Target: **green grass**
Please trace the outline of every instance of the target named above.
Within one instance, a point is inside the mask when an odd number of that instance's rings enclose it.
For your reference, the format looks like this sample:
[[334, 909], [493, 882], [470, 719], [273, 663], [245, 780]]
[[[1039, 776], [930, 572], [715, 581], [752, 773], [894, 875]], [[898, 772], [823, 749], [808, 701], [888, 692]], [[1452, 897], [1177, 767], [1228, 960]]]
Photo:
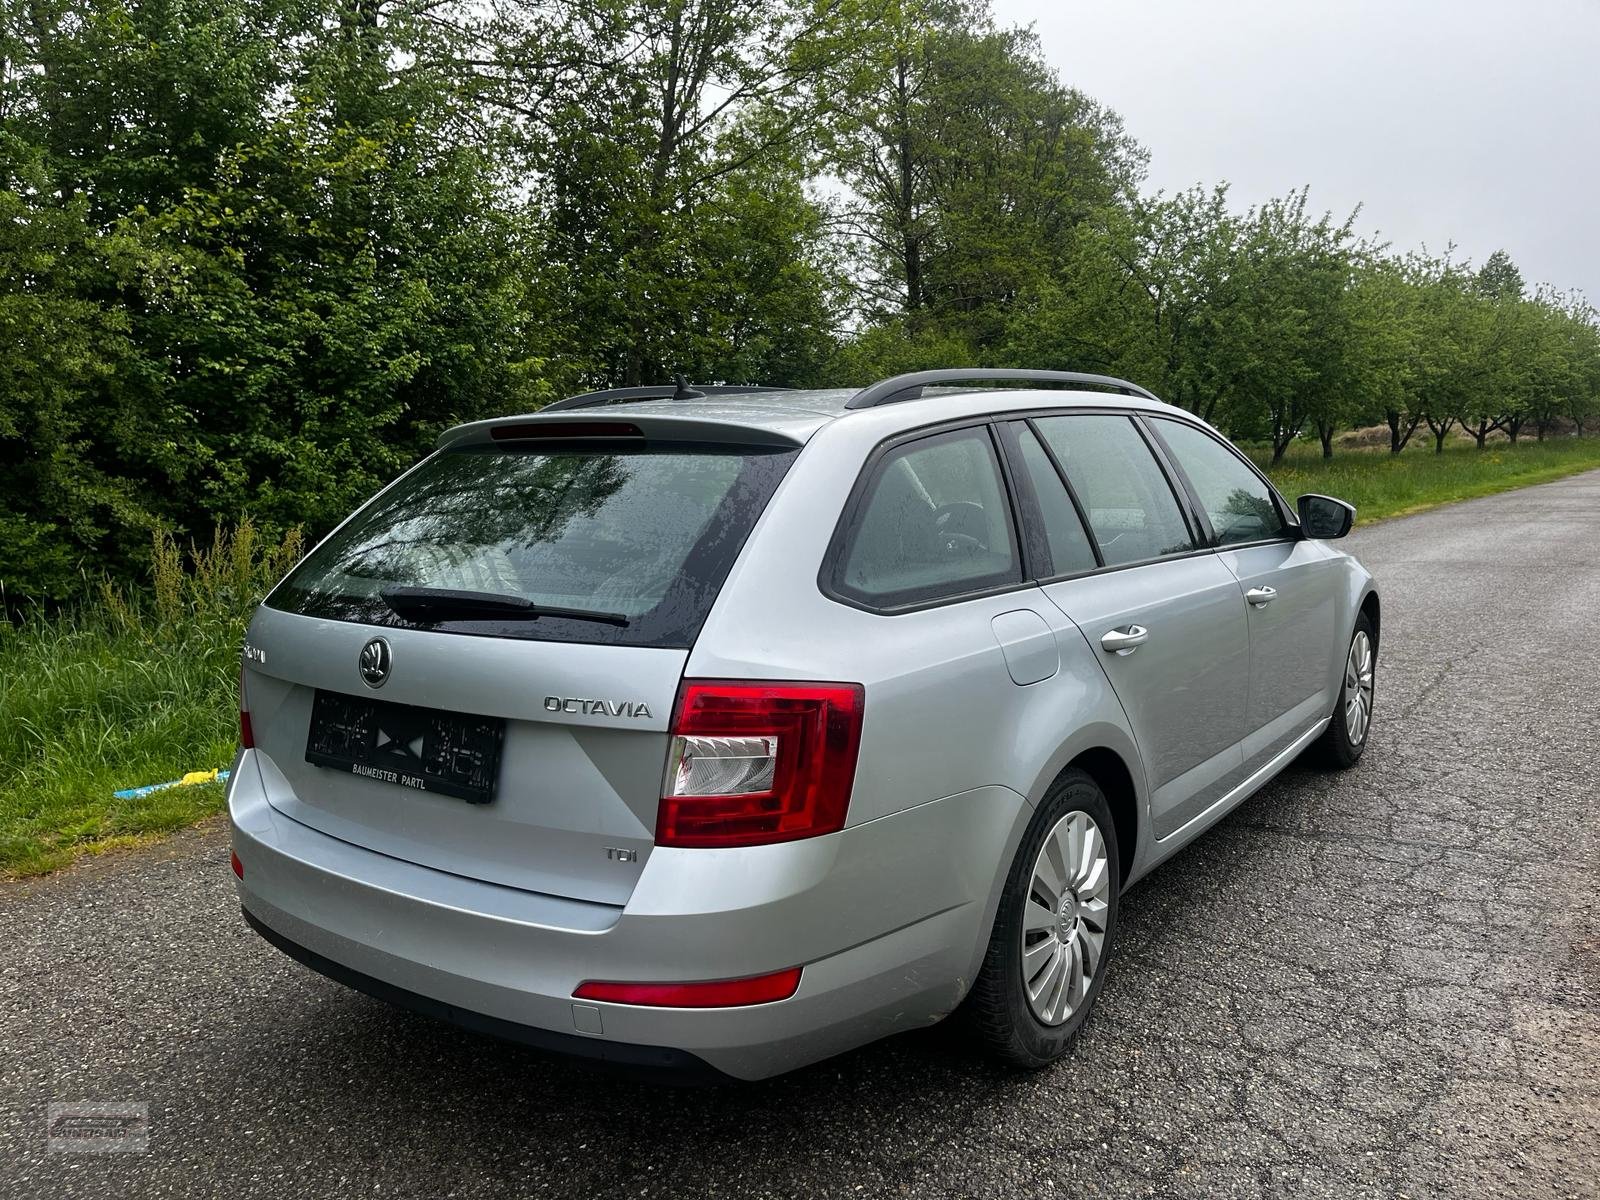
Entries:
[[1408, 447], [1399, 457], [1388, 454], [1387, 445], [1371, 449], [1336, 448], [1333, 459], [1323, 461], [1316, 443], [1295, 445], [1277, 467], [1268, 466], [1269, 453], [1251, 452], [1290, 501], [1301, 493], [1316, 492], [1335, 496], [1357, 506], [1359, 523], [1363, 524], [1436, 506], [1548, 481], [1600, 466], [1600, 437], [1561, 437], [1544, 441], [1492, 442], [1481, 452], [1469, 441], [1448, 442], [1443, 454], [1434, 454], [1432, 438]]
[[297, 534], [278, 546], [261, 547], [247, 524], [182, 565], [172, 543], [158, 543], [152, 591], [137, 598], [103, 587], [97, 600], [66, 614], [33, 614], [17, 625], [0, 618], [0, 875], [28, 875], [53, 869], [82, 854], [134, 843], [189, 824], [220, 809], [223, 788], [217, 783], [169, 789], [135, 800], [116, 800], [113, 791], [180, 778], [186, 772], [227, 766], [235, 750], [238, 653], [247, 614], [266, 584], [299, 555]]
[[[299, 554], [294, 536], [280, 546], [261, 546], [247, 525], [183, 562], [172, 543], [157, 543], [152, 588], [139, 598], [108, 589], [75, 612], [0, 624], [0, 875], [22, 876], [51, 870], [81, 855], [149, 839], [215, 813], [222, 805], [222, 787], [215, 784], [169, 789], [138, 800], [116, 801], [112, 792], [228, 764], [236, 742], [237, 656], [247, 614], [258, 596]], [[1315, 445], [1297, 445], [1270, 474], [1289, 497], [1315, 490], [1355, 503], [1364, 522], [1600, 468], [1600, 437], [1495, 445], [1483, 452], [1458, 442], [1436, 456], [1429, 440], [1394, 458], [1386, 450], [1341, 448], [1325, 463]]]

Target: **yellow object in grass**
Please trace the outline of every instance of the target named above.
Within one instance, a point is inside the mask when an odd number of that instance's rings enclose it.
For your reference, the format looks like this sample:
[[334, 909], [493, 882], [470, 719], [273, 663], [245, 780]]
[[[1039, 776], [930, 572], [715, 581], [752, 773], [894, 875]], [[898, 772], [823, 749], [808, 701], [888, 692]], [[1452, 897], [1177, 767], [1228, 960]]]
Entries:
[[230, 776], [230, 769], [212, 769], [186, 773], [180, 779], [134, 788], [119, 790], [113, 793], [114, 798], [121, 800], [138, 800], [155, 792], [171, 788], [198, 785], [214, 782], [226, 782]]

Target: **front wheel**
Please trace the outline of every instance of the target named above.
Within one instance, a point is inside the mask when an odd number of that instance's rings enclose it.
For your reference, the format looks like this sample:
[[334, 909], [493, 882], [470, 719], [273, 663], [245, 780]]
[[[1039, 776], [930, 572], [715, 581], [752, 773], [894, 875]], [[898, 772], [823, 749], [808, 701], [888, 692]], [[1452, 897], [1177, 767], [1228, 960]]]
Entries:
[[979, 1034], [993, 1052], [1012, 1065], [1041, 1068], [1065, 1053], [1101, 989], [1115, 931], [1120, 870], [1115, 827], [1103, 792], [1090, 776], [1076, 769], [1066, 772], [1047, 793], [1028, 828], [1008, 876], [985, 959], [968, 1001]]
[[1352, 767], [1361, 757], [1370, 735], [1375, 695], [1376, 643], [1370, 621], [1364, 613], [1358, 616], [1344, 662], [1344, 671], [1339, 695], [1331, 721], [1320, 740], [1320, 757], [1329, 765], [1340, 769]]

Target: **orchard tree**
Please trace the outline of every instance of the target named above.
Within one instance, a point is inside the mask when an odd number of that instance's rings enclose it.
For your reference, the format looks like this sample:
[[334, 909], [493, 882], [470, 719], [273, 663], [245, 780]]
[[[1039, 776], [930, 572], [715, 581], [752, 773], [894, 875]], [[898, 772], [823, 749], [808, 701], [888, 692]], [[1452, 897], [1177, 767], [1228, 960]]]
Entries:
[[1144, 382], [1170, 401], [1211, 421], [1228, 388], [1209, 349], [1221, 315], [1237, 294], [1229, 288], [1230, 269], [1240, 224], [1227, 208], [1225, 186], [1209, 190], [1197, 188], [1104, 209], [1078, 229], [1056, 265], [1055, 273], [1026, 292], [1010, 312], [1002, 360], [1013, 365], [1108, 372]]
[[1329, 429], [1340, 420], [1340, 406], [1351, 381], [1351, 365], [1342, 351], [1348, 316], [1343, 297], [1361, 247], [1353, 232], [1355, 213], [1338, 223], [1328, 213], [1312, 216], [1305, 189], [1249, 211], [1228, 272], [1237, 299], [1224, 311], [1209, 313], [1218, 372], [1227, 382], [1231, 408], [1224, 418], [1239, 431], [1258, 429], [1270, 440], [1275, 464], [1310, 423], [1323, 422]]
[[1389, 429], [1389, 453], [1401, 454], [1424, 419], [1424, 410], [1419, 385], [1424, 369], [1418, 283], [1410, 260], [1373, 256], [1361, 265], [1352, 284], [1351, 301], [1357, 312], [1355, 324], [1361, 335], [1357, 351], [1366, 364], [1361, 414], [1381, 417]]

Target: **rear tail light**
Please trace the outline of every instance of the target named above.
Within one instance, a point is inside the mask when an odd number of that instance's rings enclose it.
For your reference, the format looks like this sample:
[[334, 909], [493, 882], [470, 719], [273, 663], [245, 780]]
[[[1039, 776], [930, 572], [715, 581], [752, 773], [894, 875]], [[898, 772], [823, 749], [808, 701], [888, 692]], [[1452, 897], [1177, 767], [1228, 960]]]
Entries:
[[253, 731], [245, 691], [245, 675], [241, 667], [239, 686], [239, 739], [241, 748], [249, 749], [254, 747]]
[[844, 827], [858, 754], [865, 694], [860, 684], [803, 684], [706, 681], [684, 681], [675, 708], [671, 743], [655, 838], [659, 845], [685, 847], [728, 847], [773, 843], [828, 834]]
[[798, 988], [802, 969], [795, 967], [763, 976], [721, 981], [684, 983], [630, 983], [587, 981], [581, 984], [572, 995], [576, 998], [644, 1006], [702, 1008], [739, 1006], [773, 1002], [791, 997]]

